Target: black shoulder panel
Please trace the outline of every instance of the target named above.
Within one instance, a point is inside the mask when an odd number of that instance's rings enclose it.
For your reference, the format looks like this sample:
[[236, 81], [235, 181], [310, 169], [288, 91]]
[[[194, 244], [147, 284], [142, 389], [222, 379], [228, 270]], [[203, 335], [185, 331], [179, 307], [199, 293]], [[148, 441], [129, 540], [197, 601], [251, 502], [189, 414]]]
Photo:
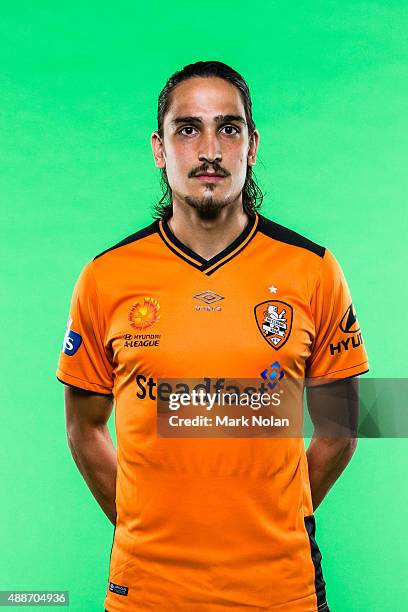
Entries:
[[321, 257], [323, 257], [325, 253], [325, 247], [321, 246], [292, 230], [274, 222], [259, 214], [259, 218], [258, 231], [276, 240], [295, 246], [303, 248], [312, 252]]
[[107, 249], [94, 257], [94, 261], [95, 260], [103, 255], [108, 252], [141, 239], [146, 237], [157, 232], [158, 232], [158, 221], [154, 221], [154, 222], [144, 228], [143, 228], [131, 235], [125, 238], [113, 246]]

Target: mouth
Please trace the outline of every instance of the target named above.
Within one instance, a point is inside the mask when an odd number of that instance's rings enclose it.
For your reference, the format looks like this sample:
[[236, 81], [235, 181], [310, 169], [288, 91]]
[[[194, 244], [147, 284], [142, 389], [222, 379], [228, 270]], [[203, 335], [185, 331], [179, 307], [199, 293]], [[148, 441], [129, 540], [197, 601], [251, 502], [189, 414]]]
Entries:
[[214, 182], [214, 183], [222, 181], [225, 177], [220, 175], [214, 174], [202, 174], [194, 177], [195, 178], [202, 182], [208, 183], [209, 182]]

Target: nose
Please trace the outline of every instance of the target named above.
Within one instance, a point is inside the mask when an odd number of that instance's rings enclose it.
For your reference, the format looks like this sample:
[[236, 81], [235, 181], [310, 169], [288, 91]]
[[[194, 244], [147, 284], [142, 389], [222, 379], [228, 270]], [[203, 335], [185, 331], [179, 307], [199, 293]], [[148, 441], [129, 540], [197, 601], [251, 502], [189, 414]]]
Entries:
[[200, 144], [198, 157], [200, 161], [206, 161], [212, 163], [216, 161], [220, 162], [222, 159], [222, 155], [221, 151], [220, 144], [216, 135], [212, 131], [210, 132], [203, 133], [202, 137], [200, 140]]

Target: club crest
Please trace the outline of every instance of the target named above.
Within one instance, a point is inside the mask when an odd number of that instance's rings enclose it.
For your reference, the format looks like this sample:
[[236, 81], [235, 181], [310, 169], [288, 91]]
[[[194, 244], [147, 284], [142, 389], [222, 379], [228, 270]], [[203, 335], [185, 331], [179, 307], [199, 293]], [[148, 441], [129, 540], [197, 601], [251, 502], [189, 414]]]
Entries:
[[284, 302], [277, 300], [268, 300], [255, 306], [254, 311], [256, 321], [261, 334], [270, 345], [276, 350], [280, 349], [287, 341], [291, 332], [293, 316], [293, 310], [292, 306]]

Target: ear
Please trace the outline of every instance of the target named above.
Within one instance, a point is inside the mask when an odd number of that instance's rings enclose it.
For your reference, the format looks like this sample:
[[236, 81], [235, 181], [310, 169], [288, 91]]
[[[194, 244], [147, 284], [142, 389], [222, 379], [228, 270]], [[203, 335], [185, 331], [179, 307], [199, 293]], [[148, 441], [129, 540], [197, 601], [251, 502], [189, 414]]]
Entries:
[[256, 164], [256, 158], [259, 142], [259, 132], [255, 129], [253, 133], [250, 137], [248, 152], [247, 161], [248, 159], [248, 165], [253, 166]]
[[151, 144], [154, 158], [156, 167], [161, 168], [165, 168], [166, 165], [165, 156], [164, 144], [162, 139], [157, 131], [154, 131], [151, 136]]

